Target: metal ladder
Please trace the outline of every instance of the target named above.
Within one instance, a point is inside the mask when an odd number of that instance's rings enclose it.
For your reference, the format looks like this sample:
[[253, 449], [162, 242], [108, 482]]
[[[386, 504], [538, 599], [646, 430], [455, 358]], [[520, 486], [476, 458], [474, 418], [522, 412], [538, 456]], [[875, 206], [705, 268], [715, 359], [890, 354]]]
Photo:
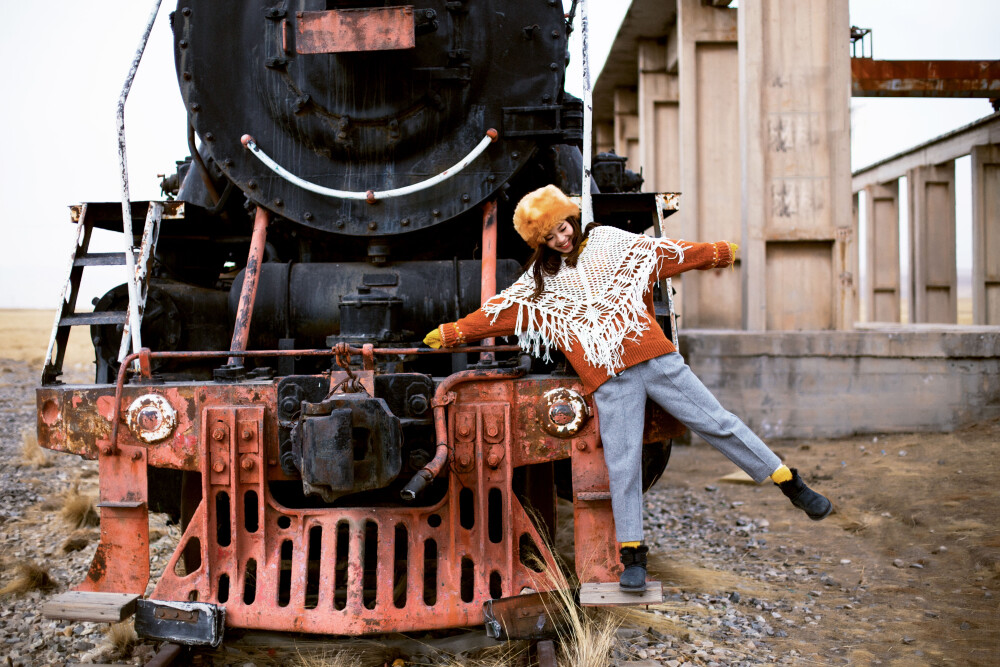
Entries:
[[126, 266], [125, 252], [90, 253], [89, 246], [95, 223], [87, 218], [88, 204], [83, 204], [79, 214], [77, 240], [72, 251], [68, 275], [63, 291], [60, 307], [56, 314], [42, 372], [42, 385], [59, 383], [71, 328], [75, 326], [116, 324], [123, 326], [123, 335], [118, 358], [119, 362], [129, 353], [132, 341], [131, 332], [133, 326], [139, 331], [148, 291], [149, 264], [155, 249], [163, 216], [164, 206], [163, 202], [149, 202], [140, 247], [134, 248], [130, 239], [126, 239], [128, 252], [134, 252], [138, 303], [138, 318], [134, 323], [129, 321], [128, 310], [87, 313], [76, 312], [76, 304], [84, 268], [90, 266]]

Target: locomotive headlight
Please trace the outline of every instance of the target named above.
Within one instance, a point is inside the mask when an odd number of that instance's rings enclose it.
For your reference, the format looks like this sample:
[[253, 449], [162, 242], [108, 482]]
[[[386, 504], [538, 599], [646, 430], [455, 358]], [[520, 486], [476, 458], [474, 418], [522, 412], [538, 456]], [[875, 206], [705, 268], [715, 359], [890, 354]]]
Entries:
[[126, 422], [131, 432], [139, 439], [148, 444], [152, 444], [164, 440], [172, 435], [177, 425], [177, 417], [176, 412], [166, 399], [159, 395], [153, 394], [146, 394], [135, 399], [129, 407], [126, 414]]
[[549, 391], [544, 394], [538, 408], [538, 416], [544, 430], [550, 434], [559, 437], [571, 437], [578, 433], [587, 419], [590, 415], [587, 405], [582, 396], [574, 390], [560, 387]]

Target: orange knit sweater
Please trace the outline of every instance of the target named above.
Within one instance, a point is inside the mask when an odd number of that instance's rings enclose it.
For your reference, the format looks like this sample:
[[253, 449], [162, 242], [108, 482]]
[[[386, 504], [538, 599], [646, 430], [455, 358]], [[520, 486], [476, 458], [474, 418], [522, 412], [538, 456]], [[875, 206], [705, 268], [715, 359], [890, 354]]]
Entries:
[[[670, 258], [663, 249], [658, 250], [658, 269], [650, 274], [644, 298], [648, 328], [635, 338], [626, 338], [622, 345], [622, 366], [620, 371], [652, 358], [676, 351], [675, 347], [656, 322], [652, 298], [652, 289], [654, 282], [693, 269], [702, 270], [729, 267], [733, 261], [729, 243], [724, 240], [713, 243], [686, 243], [682, 263]], [[490, 337], [508, 336], [515, 332], [517, 317], [517, 306], [502, 310], [494, 320], [480, 309], [453, 323], [442, 324], [439, 328], [443, 346], [449, 347]], [[606, 368], [593, 366], [585, 360], [582, 347], [576, 343], [570, 350], [560, 349], [581, 379], [585, 393], [590, 394], [611, 376]]]

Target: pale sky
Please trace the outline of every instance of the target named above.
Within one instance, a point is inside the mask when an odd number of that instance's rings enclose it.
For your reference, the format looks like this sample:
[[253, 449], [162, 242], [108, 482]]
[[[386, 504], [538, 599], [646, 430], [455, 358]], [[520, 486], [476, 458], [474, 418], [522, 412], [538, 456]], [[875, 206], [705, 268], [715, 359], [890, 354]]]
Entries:
[[[0, 193], [3, 209], [0, 225], [0, 308], [55, 308], [65, 279], [68, 256], [75, 238], [75, 226], [69, 222], [68, 205], [88, 201], [121, 201], [114, 115], [121, 88], [153, 3], [133, 0], [106, 0], [100, 4], [63, 0], [44, 3], [44, 13], [37, 4], [0, 0], [5, 15], [0, 27], [0, 51], [5, 66], [0, 71], [0, 89], [5, 90], [5, 104], [0, 105], [0, 151]], [[874, 56], [881, 59], [1000, 59], [1000, 2], [989, 0], [955, 0], [946, 5], [928, 0], [855, 0], [850, 3], [852, 25], [874, 28]], [[173, 67], [172, 43], [167, 17], [177, 3], [164, 0], [125, 110], [131, 195], [134, 200], [160, 198], [158, 174], [174, 172], [174, 161], [186, 157], [185, 119]], [[865, 98], [852, 100], [852, 167], [863, 166], [991, 113], [986, 100], [917, 100]], [[626, 9], [625, 1], [589, 0], [594, 82]], [[119, 281], [112, 268], [96, 268], [84, 285], [80, 305]], [[579, 93], [579, 43], [574, 39], [569, 89]], [[95, 240], [92, 250], [116, 250], [109, 235]], [[958, 193], [962, 192], [962, 168], [960, 163]]]

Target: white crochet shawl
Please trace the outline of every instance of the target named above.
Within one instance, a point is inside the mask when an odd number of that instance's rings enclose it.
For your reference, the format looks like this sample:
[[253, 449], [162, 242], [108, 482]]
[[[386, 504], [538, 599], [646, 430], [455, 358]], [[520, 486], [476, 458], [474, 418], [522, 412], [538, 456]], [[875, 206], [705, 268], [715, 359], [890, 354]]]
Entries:
[[634, 340], [649, 327], [643, 298], [648, 287], [650, 274], [657, 268], [657, 248], [664, 248], [663, 258], [683, 263], [685, 250], [692, 247], [676, 241], [633, 234], [607, 226], [599, 226], [592, 230], [575, 268], [566, 265], [564, 260], [556, 275], [543, 276], [544, 290], [536, 301], [531, 299], [535, 286], [530, 269], [508, 288], [488, 301], [482, 310], [495, 321], [500, 312], [512, 306], [518, 307], [515, 333], [523, 350], [550, 361], [549, 348], [554, 347], [570, 352], [576, 342], [582, 346], [585, 359], [592, 366], [605, 368], [609, 373], [618, 372], [624, 365], [621, 356], [623, 342], [626, 338]]

